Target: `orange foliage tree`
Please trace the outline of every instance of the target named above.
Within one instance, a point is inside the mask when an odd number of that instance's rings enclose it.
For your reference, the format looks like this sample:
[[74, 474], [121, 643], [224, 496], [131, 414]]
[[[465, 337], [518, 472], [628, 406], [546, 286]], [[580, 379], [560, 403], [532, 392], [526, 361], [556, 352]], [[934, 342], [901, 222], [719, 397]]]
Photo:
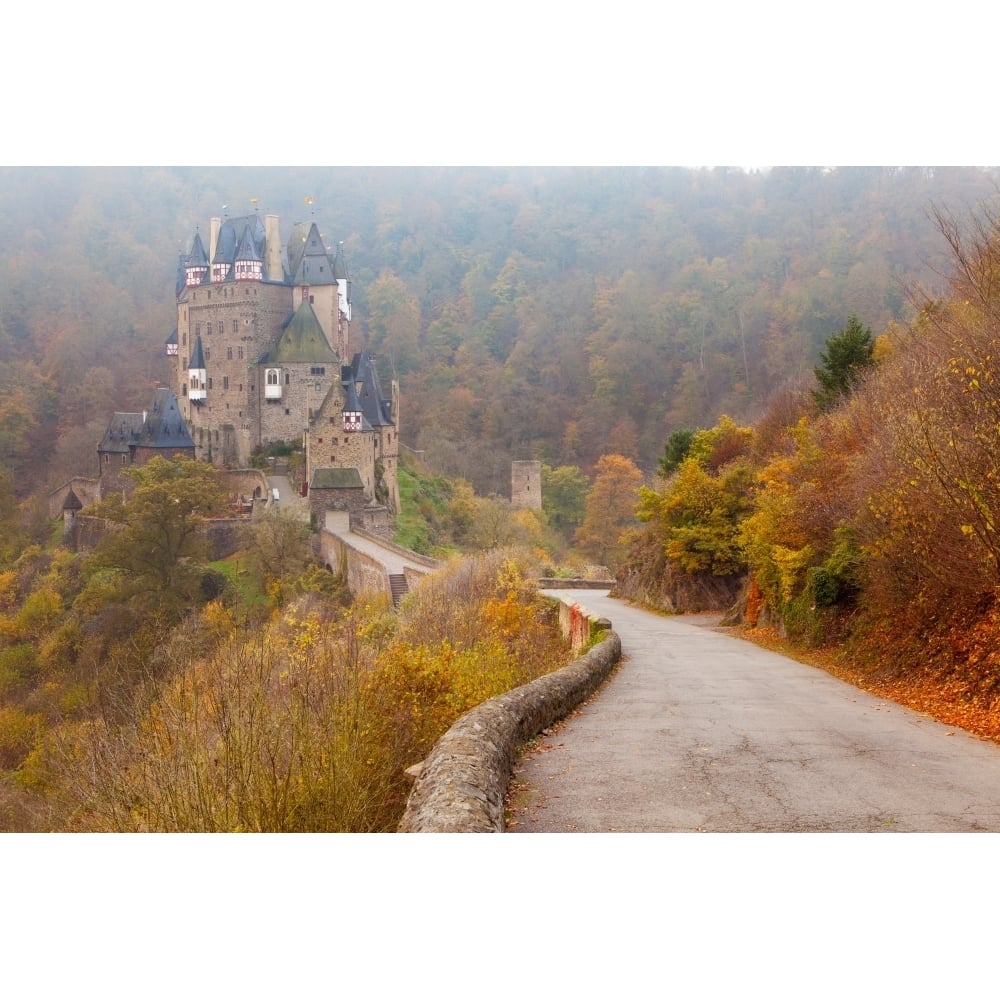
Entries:
[[597, 463], [593, 485], [586, 497], [584, 519], [575, 534], [576, 544], [588, 555], [603, 565], [614, 565], [624, 552], [623, 536], [627, 529], [637, 524], [635, 513], [638, 500], [638, 491], [642, 481], [642, 473], [631, 459], [621, 455], [611, 454], [602, 457]]

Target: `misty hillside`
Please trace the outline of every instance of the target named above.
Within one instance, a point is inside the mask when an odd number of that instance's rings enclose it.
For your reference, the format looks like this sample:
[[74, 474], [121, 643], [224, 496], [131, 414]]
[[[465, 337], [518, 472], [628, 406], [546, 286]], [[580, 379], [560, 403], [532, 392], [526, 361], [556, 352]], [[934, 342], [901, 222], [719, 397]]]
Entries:
[[163, 345], [174, 326], [174, 285], [178, 256], [212, 215], [276, 212], [286, 234], [293, 223], [314, 216], [329, 244], [343, 241], [353, 282], [355, 346], [375, 349], [384, 376], [398, 375], [402, 391], [402, 440], [443, 474], [468, 478], [480, 493], [507, 491], [511, 459], [533, 458], [590, 469], [604, 453], [621, 453], [651, 472], [673, 430], [712, 426], [721, 412], [743, 421], [759, 416], [777, 389], [811, 372], [825, 339], [853, 313], [877, 332], [909, 315], [911, 289], [938, 290], [944, 247], [929, 213], [935, 205], [963, 213], [993, 193], [996, 173], [974, 168], [775, 168], [765, 171], [665, 168], [6, 168], [0, 171], [0, 458], [14, 471], [20, 495], [94, 472], [95, 448], [112, 411], [142, 409], [153, 385], [168, 380]]

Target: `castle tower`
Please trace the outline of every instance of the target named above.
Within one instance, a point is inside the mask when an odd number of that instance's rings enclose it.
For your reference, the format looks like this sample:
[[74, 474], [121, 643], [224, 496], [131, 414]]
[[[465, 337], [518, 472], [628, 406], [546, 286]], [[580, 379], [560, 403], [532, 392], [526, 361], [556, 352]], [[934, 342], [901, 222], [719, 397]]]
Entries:
[[512, 466], [512, 477], [511, 498], [512, 506], [516, 508], [542, 510], [541, 471], [541, 463], [537, 461], [513, 461]]
[[83, 505], [71, 487], [67, 494], [62, 507], [63, 519], [63, 530], [62, 535], [64, 540], [71, 544], [74, 535], [76, 524], [76, 516], [79, 511], [83, 509]]
[[[400, 509], [396, 470], [398, 450], [398, 387], [393, 383], [391, 400], [383, 397], [371, 355], [355, 355], [350, 362], [351, 285], [342, 242], [333, 249], [314, 220], [296, 224], [282, 246], [278, 216], [255, 214], [238, 217], [221, 216], [210, 219], [207, 249], [197, 231], [192, 238], [191, 251], [179, 261], [177, 289], [177, 328], [166, 345], [179, 405], [199, 458], [232, 467], [246, 467], [257, 450], [277, 443], [306, 444], [307, 483], [314, 469], [352, 470], [351, 483], [357, 481], [366, 503], [381, 501], [394, 511]], [[344, 430], [342, 369], [349, 367], [361, 421]]]

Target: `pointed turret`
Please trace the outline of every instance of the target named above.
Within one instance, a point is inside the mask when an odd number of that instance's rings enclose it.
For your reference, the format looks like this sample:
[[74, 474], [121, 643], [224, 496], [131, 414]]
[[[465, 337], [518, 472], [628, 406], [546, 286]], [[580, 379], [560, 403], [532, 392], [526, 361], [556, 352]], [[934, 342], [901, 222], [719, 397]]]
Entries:
[[343, 366], [341, 370], [341, 379], [344, 396], [344, 404], [342, 418], [344, 432], [358, 432], [372, 429], [365, 422], [361, 404], [358, 397], [358, 390], [357, 373], [354, 364]]
[[200, 285], [207, 279], [209, 267], [209, 261], [199, 234], [196, 230], [190, 253], [185, 264], [185, 283], [188, 287]]
[[334, 263], [315, 223], [296, 225], [288, 245], [288, 261], [293, 284], [300, 286], [329, 285], [335, 283]]
[[211, 279], [213, 283], [219, 283], [225, 281], [229, 276], [233, 264], [236, 248], [236, 236], [234, 228], [230, 221], [226, 220], [219, 229], [216, 247], [211, 264]]
[[63, 522], [63, 535], [67, 538], [72, 535], [75, 525], [76, 514], [83, 509], [83, 505], [72, 488], [71, 486], [62, 506]]
[[263, 260], [256, 247], [251, 227], [249, 223], [245, 228], [235, 255], [235, 280], [239, 281], [256, 280], [263, 280]]
[[189, 365], [188, 374], [188, 397], [192, 402], [198, 403], [206, 399], [207, 374], [201, 338], [199, 335], [195, 340], [194, 352]]
[[169, 357], [174, 357], [178, 355], [178, 335], [176, 327], [166, 341], [165, 344], [166, 355]]

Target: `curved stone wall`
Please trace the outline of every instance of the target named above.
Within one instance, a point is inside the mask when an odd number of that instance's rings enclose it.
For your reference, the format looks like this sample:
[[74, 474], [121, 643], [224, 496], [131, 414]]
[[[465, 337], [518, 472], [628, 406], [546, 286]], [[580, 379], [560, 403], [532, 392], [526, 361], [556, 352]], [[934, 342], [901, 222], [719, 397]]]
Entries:
[[437, 743], [423, 765], [398, 828], [399, 832], [503, 832], [505, 799], [517, 747], [569, 713], [597, 689], [621, 658], [621, 639], [612, 631], [606, 638], [568, 666], [481, 704], [460, 718]]

